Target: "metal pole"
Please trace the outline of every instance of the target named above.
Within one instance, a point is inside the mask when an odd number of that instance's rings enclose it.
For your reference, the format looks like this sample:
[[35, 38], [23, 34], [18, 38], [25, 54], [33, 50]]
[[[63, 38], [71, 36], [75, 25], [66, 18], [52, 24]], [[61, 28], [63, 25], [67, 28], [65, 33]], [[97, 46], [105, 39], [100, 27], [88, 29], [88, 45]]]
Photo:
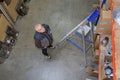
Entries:
[[92, 23], [90, 21], [89, 24], [91, 28], [90, 32], [91, 36], [91, 41], [93, 42], [92, 45], [92, 53], [93, 51], [92, 56], [94, 53], [94, 41], [93, 37], [94, 39], [93, 34], [93, 30]]
[[8, 15], [0, 3], [0, 9], [6, 18], [10, 23], [13, 27], [15, 27], [14, 23]]
[[82, 34], [83, 38], [82, 37], [83, 42], [83, 46], [84, 50], [83, 49], [84, 54], [85, 66], [86, 67], [87, 66], [87, 62], [86, 53], [86, 48], [85, 39], [84, 30], [82, 30]]

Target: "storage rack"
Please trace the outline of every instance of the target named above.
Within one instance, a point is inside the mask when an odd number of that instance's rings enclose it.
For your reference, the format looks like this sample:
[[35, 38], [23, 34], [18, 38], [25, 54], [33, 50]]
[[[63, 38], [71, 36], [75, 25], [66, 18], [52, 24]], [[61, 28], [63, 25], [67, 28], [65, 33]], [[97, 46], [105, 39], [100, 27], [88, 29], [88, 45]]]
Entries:
[[[112, 34], [112, 38], [113, 52], [113, 64], [114, 76], [114, 80], [120, 80], [120, 63], [119, 65], [120, 57], [120, 52], [119, 54], [120, 50], [120, 47], [119, 49], [120, 43], [120, 34], [119, 36], [120, 28], [120, 24], [119, 26], [116, 22], [115, 23], [113, 19], [112, 22], [112, 27], [113, 25]], [[118, 0], [111, 0], [112, 13], [114, 11], [115, 9], [120, 8], [120, 1]], [[112, 14], [111, 12], [111, 16]]]
[[[101, 25], [98, 26], [104, 26], [102, 27], [106, 29], [104, 30], [103, 30], [103, 34], [100, 35], [99, 44], [99, 57], [98, 72], [99, 72], [98, 76], [98, 80], [113, 80], [113, 78], [107, 78], [107, 76], [105, 74], [105, 66], [106, 68], [105, 64], [105, 60], [110, 60], [111, 62], [106, 66], [110, 66], [113, 70], [113, 65], [112, 56], [114, 55], [109, 56], [111, 55], [106, 55], [106, 52], [104, 51], [107, 51], [105, 46], [104, 48], [101, 44], [101, 42], [105, 36], [109, 37], [110, 40], [109, 40], [108, 44], [111, 44], [112, 43], [111, 39], [112, 29], [112, 23], [111, 25], [112, 21], [112, 17], [110, 13], [111, 13], [111, 8], [109, 5], [110, 9], [110, 10], [107, 11], [106, 8], [104, 12], [104, 9], [101, 7], [103, 7], [103, 3], [107, 2], [109, 0], [102, 0], [100, 3], [100, 8], [101, 16], [103, 19], [100, 20], [99, 24], [101, 24]], [[104, 23], [108, 24], [107, 23], [110, 25], [104, 25], [106, 26], [102, 25]], [[111, 1], [110, 0], [108, 4], [110, 5]], [[103, 18], [102, 14], [103, 15], [104, 15], [105, 18]], [[102, 30], [100, 31], [101, 33], [102, 31]], [[105, 16], [106, 14], [106, 18]], [[97, 31], [99, 32], [99, 30]]]
[[[113, 69], [113, 79], [106, 79], [109, 80], [120, 80], [120, 63], [119, 65], [120, 57], [120, 52], [119, 54], [120, 50], [119, 46], [120, 44], [120, 34], [119, 36], [120, 29], [120, 25], [119, 25], [115, 22], [114, 21], [112, 15], [113, 11], [118, 8], [120, 8], [120, 1], [118, 0], [110, 0], [111, 13], [111, 17], [112, 29], [112, 33], [111, 38], [112, 42], [111, 40], [112, 46], [112, 61], [111, 65]], [[103, 80], [105, 79], [101, 79], [101, 75], [103, 72], [102, 73], [100, 68], [102, 64], [101, 65], [100, 57], [99, 59], [99, 80]], [[100, 47], [101, 48], [100, 44], [99, 43], [99, 58], [101, 54], [100, 50], [101, 51]]]
[[2, 1], [0, 1], [0, 48], [1, 46], [0, 51], [0, 65], [2, 63], [9, 57], [11, 49], [13, 48], [6, 45], [8, 44], [5, 43], [7, 38], [8, 38], [8, 36], [6, 32], [7, 32], [9, 26], [12, 30], [13, 29], [15, 28], [15, 23], [17, 19], [18, 15], [16, 11], [17, 3], [18, 5], [19, 0], [7, 0], [7, 2], [4, 0]]

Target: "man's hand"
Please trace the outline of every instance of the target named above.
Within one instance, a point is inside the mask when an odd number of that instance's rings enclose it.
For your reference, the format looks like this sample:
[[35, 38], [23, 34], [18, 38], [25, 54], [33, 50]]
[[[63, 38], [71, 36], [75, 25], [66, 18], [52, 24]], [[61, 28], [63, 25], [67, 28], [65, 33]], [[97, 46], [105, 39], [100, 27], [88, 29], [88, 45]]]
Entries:
[[48, 47], [43, 47], [46, 48]]

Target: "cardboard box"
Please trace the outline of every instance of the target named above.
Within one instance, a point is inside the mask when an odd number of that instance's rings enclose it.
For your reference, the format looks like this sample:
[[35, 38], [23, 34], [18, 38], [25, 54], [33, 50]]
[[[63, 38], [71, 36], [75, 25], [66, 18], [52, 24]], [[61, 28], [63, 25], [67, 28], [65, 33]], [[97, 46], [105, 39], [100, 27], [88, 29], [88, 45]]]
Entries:
[[99, 56], [99, 49], [95, 49], [93, 56], [94, 57], [95, 56]]
[[119, 5], [120, 7], [120, 0], [115, 0], [113, 1], [114, 3], [112, 4], [116, 5]]
[[18, 15], [16, 11], [16, 7], [18, 2], [18, 0], [11, 0], [10, 4], [8, 6], [5, 2], [4, 0], [2, 3], [2, 5], [3, 7], [11, 18], [14, 22], [16, 22]]
[[99, 59], [98, 55], [94, 55], [96, 56], [93, 56], [92, 61], [93, 62], [98, 64]]
[[107, 35], [112, 34], [112, 19], [111, 10], [103, 10], [102, 8], [101, 12], [101, 16], [98, 24], [96, 28], [96, 31], [95, 32], [99, 34], [106, 34]]
[[111, 35], [112, 33], [112, 19], [110, 18], [105, 18], [100, 20], [98, 25], [96, 29], [96, 33], [101, 34]]
[[1, 15], [0, 13], [0, 41], [4, 42], [6, 35], [6, 30], [8, 25], [11, 26], [7, 20], [2, 13]]
[[112, 26], [112, 18], [105, 18], [100, 20], [100, 25], [103, 26]]
[[118, 5], [114, 5], [114, 9], [120, 8], [120, 4]]
[[94, 47], [95, 45], [95, 49], [99, 49], [99, 42], [100, 36], [98, 35], [95, 42]]
[[[99, 28], [97, 31], [97, 33], [102, 34], [111, 34], [111, 31], [106, 28], [101, 28], [103, 29]], [[110, 32], [109, 33], [109, 31], [110, 31]]]
[[97, 37], [98, 34], [94, 33], [93, 39], [94, 37], [94, 43], [96, 41]]
[[101, 13], [101, 19], [106, 19], [107, 17], [107, 19], [112, 17], [111, 12], [111, 10], [103, 10], [102, 8]]
[[94, 68], [88, 67], [86, 68], [86, 72], [90, 74], [91, 76], [98, 77], [98, 71], [93, 69]]
[[120, 8], [120, 0], [113, 0], [113, 1], [112, 5], [114, 9]]
[[10, 6], [15, 9], [16, 9], [16, 7], [19, 2], [19, 0], [10, 0], [12, 1]]

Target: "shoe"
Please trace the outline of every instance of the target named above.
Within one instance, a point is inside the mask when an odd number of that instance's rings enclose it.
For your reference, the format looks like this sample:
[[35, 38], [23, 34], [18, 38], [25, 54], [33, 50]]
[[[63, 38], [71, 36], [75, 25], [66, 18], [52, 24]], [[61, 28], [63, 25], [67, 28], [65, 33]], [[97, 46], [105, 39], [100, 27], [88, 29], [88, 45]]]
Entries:
[[51, 56], [47, 56], [48, 59], [51, 59]]
[[54, 49], [57, 47], [53, 46], [49, 48]]

